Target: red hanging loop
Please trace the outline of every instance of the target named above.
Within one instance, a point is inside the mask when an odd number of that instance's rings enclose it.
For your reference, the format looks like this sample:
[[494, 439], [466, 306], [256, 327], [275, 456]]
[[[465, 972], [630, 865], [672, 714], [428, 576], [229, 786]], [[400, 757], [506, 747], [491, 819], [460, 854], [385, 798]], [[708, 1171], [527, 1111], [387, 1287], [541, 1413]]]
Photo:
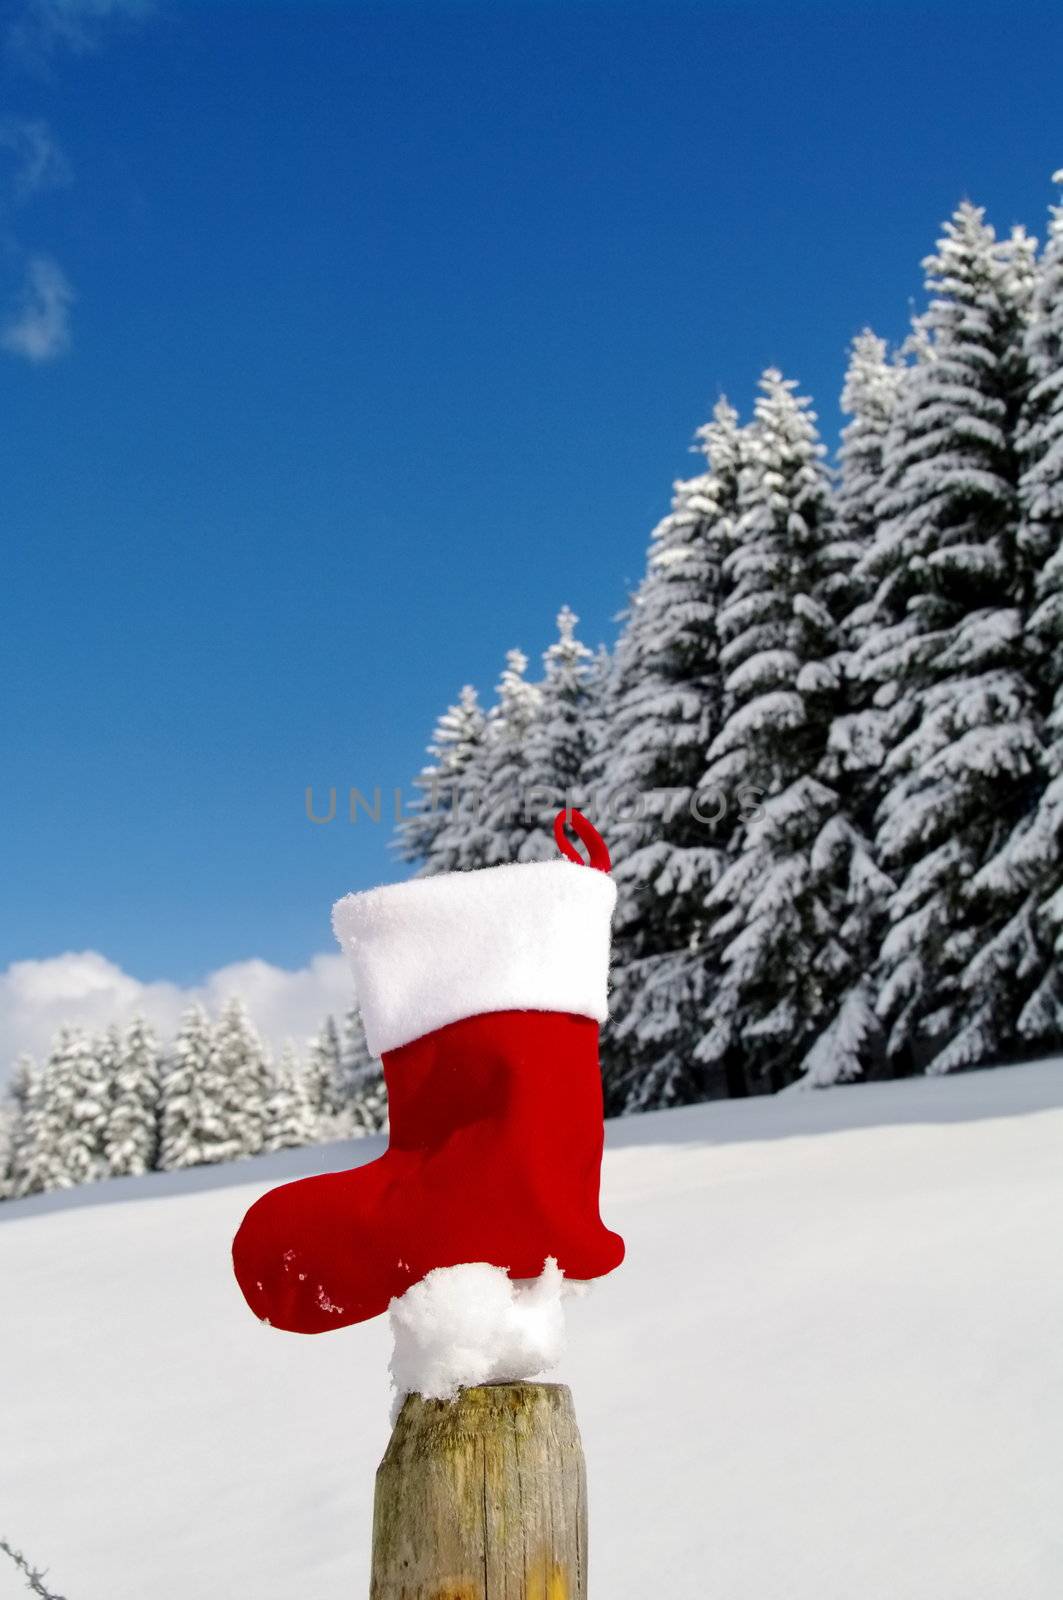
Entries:
[[[611, 871], [610, 855], [604, 840], [589, 820], [579, 811], [574, 808], [567, 808], [560, 811], [555, 818], [553, 829], [555, 839], [559, 849], [566, 858], [580, 865], [588, 865], [592, 868], [605, 872]], [[567, 824], [587, 848], [589, 860], [585, 863], [579, 852], [567, 837], [565, 830]]]

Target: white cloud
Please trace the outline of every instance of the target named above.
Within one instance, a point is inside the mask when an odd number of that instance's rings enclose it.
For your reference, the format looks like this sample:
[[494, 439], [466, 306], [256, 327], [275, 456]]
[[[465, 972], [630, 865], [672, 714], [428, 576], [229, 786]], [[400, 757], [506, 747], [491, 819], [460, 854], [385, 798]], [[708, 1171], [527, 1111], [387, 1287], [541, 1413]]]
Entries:
[[208, 975], [201, 984], [184, 987], [167, 981], [141, 982], [97, 951], [82, 951], [41, 959], [15, 962], [0, 974], [0, 1080], [5, 1079], [16, 1056], [22, 1052], [44, 1056], [58, 1027], [68, 1023], [95, 1031], [143, 1012], [166, 1040], [172, 1035], [182, 1011], [198, 1000], [215, 1016], [228, 997], [239, 993], [246, 1001], [255, 1024], [276, 1051], [289, 1036], [301, 1047], [317, 1030], [327, 1014], [342, 1014], [353, 1002], [351, 976], [345, 959], [340, 953], [315, 955], [306, 967], [292, 972], [258, 959], [232, 963]]
[[21, 298], [0, 332], [0, 343], [6, 351], [37, 363], [53, 360], [66, 350], [70, 342], [69, 311], [75, 295], [63, 271], [52, 258], [35, 254], [28, 260]]
[[152, 0], [26, 0], [7, 24], [6, 43], [10, 52], [31, 70], [45, 71], [54, 55], [63, 50], [81, 55], [97, 47], [99, 26], [111, 20], [139, 20], [154, 11]]
[[[0, 23], [0, 45], [12, 63], [45, 78], [51, 78], [54, 59], [65, 54], [81, 55], [97, 47], [105, 24], [137, 22], [154, 12], [154, 0], [17, 0]], [[75, 297], [66, 275], [52, 257], [34, 252], [26, 257], [24, 280], [18, 302], [0, 329], [0, 349], [37, 364], [55, 359], [70, 346], [70, 309]], [[9, 232], [7, 214], [13, 202], [23, 203], [42, 191], [70, 181], [70, 168], [48, 125], [41, 118], [0, 118], [0, 148], [15, 152], [15, 171], [0, 184], [0, 221], [7, 236], [8, 251], [18, 258], [25, 255], [21, 241]]]
[[12, 152], [16, 164], [11, 181], [15, 199], [23, 201], [44, 190], [61, 186], [71, 181], [71, 168], [64, 153], [47, 123], [43, 119], [7, 118], [0, 122], [0, 147]]

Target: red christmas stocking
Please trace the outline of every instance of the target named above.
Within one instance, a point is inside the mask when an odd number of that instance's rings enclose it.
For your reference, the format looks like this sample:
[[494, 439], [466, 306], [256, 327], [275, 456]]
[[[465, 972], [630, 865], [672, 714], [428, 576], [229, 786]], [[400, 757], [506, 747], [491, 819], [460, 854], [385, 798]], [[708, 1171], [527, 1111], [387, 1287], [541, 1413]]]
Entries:
[[[512, 1278], [535, 1278], [551, 1256], [568, 1277], [585, 1280], [609, 1273], [623, 1259], [623, 1240], [602, 1225], [597, 1202], [604, 1126], [596, 1038], [606, 1011], [609, 922], [616, 895], [603, 842], [578, 812], [559, 815], [555, 833], [569, 860], [515, 865], [422, 879], [346, 897], [334, 908], [334, 927], [352, 961], [368, 1044], [383, 1060], [389, 1100], [390, 1140], [383, 1157], [350, 1171], [305, 1179], [270, 1191], [251, 1207], [233, 1241], [236, 1277], [253, 1312], [275, 1326], [302, 1333], [322, 1332], [374, 1317], [433, 1269], [481, 1261], [507, 1270]], [[566, 815], [590, 847], [591, 868], [583, 866], [560, 827]]]

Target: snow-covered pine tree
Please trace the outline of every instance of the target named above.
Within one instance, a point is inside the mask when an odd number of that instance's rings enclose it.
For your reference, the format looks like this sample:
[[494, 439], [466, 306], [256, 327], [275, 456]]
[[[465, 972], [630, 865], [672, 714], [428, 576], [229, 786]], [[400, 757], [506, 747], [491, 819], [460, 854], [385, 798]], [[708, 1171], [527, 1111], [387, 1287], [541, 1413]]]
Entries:
[[13, 1193], [15, 1157], [19, 1120], [13, 1101], [6, 1093], [0, 1101], [0, 1200], [8, 1199]]
[[359, 1008], [355, 1004], [344, 1013], [341, 1049], [341, 1081], [344, 1104], [349, 1100], [351, 1087], [369, 1064], [371, 1059]]
[[452, 813], [461, 809], [462, 781], [483, 741], [485, 721], [475, 688], [466, 684], [461, 691], [457, 703], [448, 707], [437, 723], [428, 751], [433, 760], [413, 782], [419, 793], [413, 811], [400, 825], [398, 832], [399, 849], [404, 859], [418, 865], [421, 876], [455, 870], [458, 864], [454, 856], [457, 835], [456, 830], [446, 833], [446, 824]]
[[59, 1055], [59, 1069], [50, 1091], [65, 1112], [59, 1138], [60, 1163], [70, 1184], [81, 1184], [94, 1181], [106, 1174], [105, 1139], [110, 1087], [96, 1054], [94, 1041], [78, 1028], [69, 1031], [67, 1046]]
[[864, 595], [857, 594], [857, 573], [852, 569], [872, 544], [878, 524], [878, 505], [881, 492], [885, 443], [896, 409], [905, 366], [889, 356], [887, 343], [867, 328], [853, 340], [841, 397], [842, 410], [850, 419], [842, 430], [838, 462], [838, 479], [835, 500], [836, 540], [849, 542], [850, 564], [845, 575], [851, 587], [852, 601], [846, 613], [843, 635], [846, 643], [859, 644], [869, 619], [859, 601], [870, 599], [866, 582]]
[[106, 1119], [106, 1087], [90, 1040], [79, 1029], [65, 1028], [59, 1031], [49, 1056], [31, 1083], [17, 1156], [13, 1187], [19, 1196], [91, 1182], [104, 1174], [103, 1137]]
[[306, 1084], [294, 1044], [290, 1039], [285, 1044], [275, 1071], [273, 1091], [267, 1102], [264, 1147], [266, 1151], [303, 1147], [313, 1141], [316, 1129], [307, 1094]]
[[386, 1133], [389, 1127], [388, 1102], [382, 1064], [376, 1060], [371, 1060], [364, 1072], [355, 1084], [351, 1104], [351, 1123], [355, 1136]]
[[436, 860], [447, 864], [447, 870], [465, 870], [516, 861], [530, 828], [526, 818], [529, 737], [540, 713], [541, 696], [539, 688], [526, 680], [527, 658], [519, 649], [509, 650], [498, 687], [498, 698], [487, 717], [483, 739], [466, 768], [462, 804], [447, 820], [437, 839]]
[[990, 981], [981, 960], [1015, 912], [1015, 887], [997, 873], [993, 889], [980, 874], [996, 857], [1029, 804], [1029, 789], [1039, 761], [1039, 739], [1023, 629], [1032, 573], [1018, 543], [1016, 426], [1027, 383], [1023, 337], [1033, 273], [1033, 245], [1021, 232], [999, 243], [979, 208], [964, 203], [953, 216], [927, 265], [930, 306], [920, 322], [924, 351], [904, 380], [886, 445], [877, 537], [861, 565], [861, 577], [874, 585], [867, 635], [854, 658], [854, 673], [873, 688], [886, 718], [885, 795], [878, 812], [877, 859], [897, 882], [889, 907], [891, 926], [883, 947], [878, 1010], [890, 1026], [888, 1050], [896, 1071], [927, 1063], [939, 1072], [993, 1057], [1014, 1033], [1017, 986], [1005, 963]]
[[33, 1057], [24, 1053], [16, 1059], [0, 1105], [0, 1199], [13, 1196], [16, 1192], [17, 1172], [21, 1148], [25, 1138], [25, 1118], [37, 1069]]
[[143, 1017], [137, 1014], [121, 1038], [113, 1028], [98, 1047], [111, 1088], [104, 1139], [104, 1151], [109, 1176], [142, 1175], [156, 1166], [158, 1157], [160, 1101], [159, 1050], [156, 1036]]
[[577, 787], [583, 798], [582, 808], [590, 815], [597, 809], [598, 797], [592, 785], [600, 781], [605, 763], [605, 753], [612, 708], [614, 675], [612, 654], [603, 642], [595, 652], [588, 668], [585, 685], [585, 706], [583, 720], [586, 752], [582, 770], [579, 775]]
[[888, 357], [886, 344], [868, 329], [854, 339], [840, 404], [851, 419], [843, 429], [836, 497], [836, 537], [844, 563], [846, 589], [835, 596], [833, 610], [842, 616], [837, 664], [845, 682], [845, 699], [830, 729], [830, 746], [839, 783], [844, 785], [849, 812], [871, 834], [872, 816], [881, 794], [879, 785], [886, 711], [873, 702], [873, 687], [852, 671], [852, 653], [881, 621], [874, 599], [874, 587], [863, 562], [876, 537], [885, 445], [906, 368]]
[[324, 1140], [343, 1136], [336, 1122], [342, 1115], [346, 1101], [346, 1092], [340, 1036], [334, 1016], [329, 1015], [310, 1045], [305, 1071], [305, 1082], [308, 1105], [316, 1127], [315, 1137]]
[[617, 1112], [680, 1103], [721, 1092], [722, 1084], [698, 1066], [693, 1057], [709, 992], [709, 974], [703, 951], [704, 897], [720, 869], [726, 797], [698, 796], [708, 747], [720, 726], [722, 695], [717, 616], [725, 589], [723, 567], [733, 534], [743, 437], [734, 410], [722, 399], [697, 439], [708, 470], [675, 485], [672, 509], [652, 534], [645, 575], [633, 598], [615, 654], [598, 748], [588, 765], [598, 818], [611, 846], [619, 895], [615, 927], [612, 1017], [602, 1041], [607, 1110]]
[[238, 1140], [234, 1137], [227, 1105], [228, 1085], [219, 1070], [219, 1063], [214, 1051], [211, 1022], [202, 1006], [193, 1004], [184, 1014], [163, 1071], [160, 1094], [160, 1167], [170, 1170], [231, 1160], [240, 1153]]
[[343, 1060], [344, 1103], [341, 1121], [344, 1136], [361, 1136], [387, 1130], [388, 1125], [386, 1093], [381, 1062], [370, 1054], [359, 1009], [350, 1008], [345, 1018]]
[[558, 637], [543, 653], [544, 676], [540, 686], [540, 709], [529, 730], [525, 762], [523, 820], [528, 830], [519, 851], [519, 860], [538, 861], [553, 859], [556, 853], [552, 822], [562, 805], [582, 806], [581, 784], [590, 752], [594, 655], [575, 635], [579, 617], [565, 604], [556, 618]]
[[105, 1112], [101, 1138], [103, 1165], [102, 1177], [112, 1176], [109, 1134], [116, 1091], [116, 1083], [121, 1056], [122, 1044], [121, 1032], [117, 1024], [112, 1024], [102, 1033], [95, 1035], [92, 1040], [92, 1048], [105, 1090]]
[[[1036, 569], [1035, 613], [1030, 622], [1039, 646], [1040, 688], [1051, 704], [1063, 678], [1063, 204], [1051, 207], [1047, 241], [1038, 269], [1025, 342], [1030, 389], [1020, 422], [1017, 443], [1021, 458], [1019, 545], [1028, 564]], [[1053, 182], [1063, 185], [1062, 169], [1053, 175]]]
[[857, 574], [876, 533], [885, 440], [894, 415], [905, 368], [870, 329], [853, 340], [841, 398], [842, 410], [851, 418], [843, 429], [835, 503], [835, 579], [824, 587], [832, 613], [840, 619], [838, 650], [832, 661], [841, 693], [828, 733], [828, 747], [819, 775], [839, 796], [838, 814], [817, 845], [816, 862], [820, 870], [836, 872], [836, 910], [841, 946], [847, 952], [850, 979], [839, 978], [835, 1017], [814, 1041], [802, 1064], [804, 1086], [821, 1087], [863, 1076], [881, 1061], [881, 1029], [876, 1018], [873, 970], [886, 929], [887, 901], [894, 886], [874, 861], [874, 814], [879, 801], [884, 711], [873, 704], [870, 689], [850, 672], [852, 651], [864, 638], [873, 615], [868, 582], [858, 583]]
[[[1044, 756], [1035, 805], [1019, 822], [1005, 850], [983, 870], [978, 880], [1014, 893], [1025, 891], [1015, 916], [1004, 932], [1013, 937], [996, 941], [1000, 956], [1019, 986], [1024, 1003], [1017, 1022], [1021, 1039], [1055, 1049], [1063, 1042], [1063, 656], [1063, 205], [1051, 208], [1048, 238], [1040, 265], [1025, 342], [1031, 387], [1017, 436], [1021, 461], [1019, 547], [1025, 560], [1037, 570], [1033, 607], [1027, 625], [1038, 704], [1045, 711]], [[1063, 170], [1052, 181], [1063, 185]]]
[[0, 1104], [0, 1201], [9, 1198], [13, 1190], [15, 1155], [18, 1125], [18, 1118], [13, 1101], [6, 1094]]
[[269, 1104], [275, 1092], [276, 1080], [271, 1061], [240, 997], [232, 996], [224, 1005], [212, 1035], [211, 1052], [211, 1070], [223, 1085], [222, 1105], [229, 1132], [232, 1159], [256, 1155], [265, 1148]]
[[[794, 383], [772, 369], [764, 374], [753, 420], [744, 440], [734, 547], [724, 566], [731, 587], [718, 617], [724, 672], [724, 724], [709, 749], [705, 782], [731, 797], [743, 810], [727, 868], [707, 894], [706, 905], [714, 920], [708, 942], [723, 969], [695, 1058], [710, 1063], [737, 1058], [754, 1090], [779, 1089], [795, 1078], [813, 1047], [829, 1033], [820, 1053], [843, 1050], [849, 1063], [834, 1076], [850, 1075], [857, 1068], [867, 1011], [856, 989], [856, 953], [844, 943], [843, 928], [851, 880], [868, 866], [859, 840], [824, 773], [828, 732], [841, 700], [838, 614], [847, 595], [852, 546], [836, 537], [829, 479], [809, 402], [794, 395]], [[848, 993], [854, 995], [841, 1021], [838, 1003]]]
[[23, 1052], [16, 1058], [7, 1087], [7, 1097], [12, 1104], [17, 1115], [21, 1116], [25, 1114], [30, 1101], [34, 1083], [40, 1070], [34, 1058], [28, 1053]]
[[[111, 1024], [104, 1032], [96, 1035], [93, 1040], [93, 1047], [96, 1060], [102, 1076], [108, 1087], [108, 1122], [110, 1118], [111, 1105], [115, 1094], [115, 1086], [120, 1064], [123, 1044], [121, 1030], [117, 1024]], [[107, 1135], [105, 1127], [104, 1136], [104, 1149], [106, 1155]]]

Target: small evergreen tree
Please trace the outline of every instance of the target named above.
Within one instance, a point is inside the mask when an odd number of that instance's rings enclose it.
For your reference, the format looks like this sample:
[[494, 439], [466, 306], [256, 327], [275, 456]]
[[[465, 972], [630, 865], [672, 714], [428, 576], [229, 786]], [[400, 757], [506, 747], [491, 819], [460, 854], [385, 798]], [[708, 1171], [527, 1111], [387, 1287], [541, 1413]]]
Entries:
[[311, 1112], [304, 1079], [293, 1042], [289, 1040], [285, 1044], [276, 1069], [273, 1092], [267, 1102], [264, 1149], [268, 1151], [301, 1147], [312, 1142], [315, 1132], [315, 1120]]
[[344, 1097], [342, 1128], [344, 1136], [361, 1136], [387, 1130], [388, 1125], [386, 1092], [384, 1085], [382, 1064], [370, 1054], [359, 1009], [351, 1008], [345, 1017], [343, 1065]]
[[31, 1080], [15, 1159], [14, 1192], [20, 1196], [91, 1182], [104, 1173], [103, 1139], [106, 1117], [106, 1087], [91, 1043], [81, 1031], [64, 1027], [57, 1036], [47, 1060]]
[[516, 861], [527, 834], [528, 751], [530, 734], [540, 713], [541, 690], [526, 681], [527, 658], [520, 650], [509, 650], [498, 688], [498, 699], [488, 715], [482, 741], [465, 769], [461, 805], [450, 814], [436, 841], [436, 859], [450, 870], [465, 870]]
[[142, 1016], [136, 1015], [122, 1038], [114, 1028], [98, 1046], [111, 1087], [104, 1138], [104, 1153], [110, 1176], [139, 1175], [155, 1168], [158, 1158], [160, 1101], [159, 1050], [155, 1035]]
[[4, 1189], [4, 1197], [14, 1197], [27, 1191], [23, 1185], [23, 1177], [32, 1139], [30, 1120], [31, 1110], [42, 1070], [31, 1056], [23, 1054], [16, 1059], [5, 1097], [5, 1130], [6, 1147]]
[[81, 1029], [70, 1029], [66, 1047], [61, 1051], [51, 1091], [59, 1130], [58, 1146], [60, 1164], [64, 1174], [64, 1186], [92, 1182], [106, 1174], [106, 1162], [104, 1146], [110, 1087], [96, 1054], [94, 1043]]
[[388, 1132], [389, 1124], [387, 1091], [381, 1062], [375, 1060], [370, 1062], [354, 1086], [351, 1107], [351, 1122], [352, 1130], [356, 1136], [370, 1135]]
[[30, 1102], [34, 1084], [40, 1070], [32, 1055], [23, 1052], [17, 1057], [12, 1070], [7, 1089], [7, 1095], [17, 1116], [24, 1116]]
[[697, 436], [708, 470], [675, 486], [671, 512], [653, 532], [645, 576], [634, 597], [615, 655], [599, 749], [589, 765], [612, 852], [619, 895], [615, 926], [613, 1015], [604, 1039], [606, 1104], [611, 1112], [696, 1100], [722, 1087], [693, 1058], [712, 984], [703, 946], [704, 897], [720, 872], [731, 794], [701, 793], [706, 751], [719, 729], [723, 694], [718, 618], [726, 586], [724, 567], [732, 543], [743, 443], [736, 413], [723, 399]]
[[37, 1069], [34, 1059], [26, 1053], [16, 1059], [0, 1108], [0, 1198], [10, 1198], [17, 1192], [18, 1168], [26, 1138], [26, 1114]]
[[213, 1032], [211, 1047], [211, 1070], [222, 1086], [222, 1106], [229, 1135], [230, 1159], [252, 1156], [265, 1149], [269, 1105], [278, 1087], [273, 1067], [240, 997], [234, 995], [225, 1003]]
[[557, 616], [558, 637], [543, 654], [544, 678], [540, 686], [540, 707], [528, 733], [521, 818], [527, 831], [518, 853], [519, 859], [529, 861], [554, 859], [556, 852], [553, 830], [554, 817], [563, 805], [580, 805], [582, 780], [589, 757], [590, 732], [592, 652], [576, 638], [575, 629], [579, 619], [566, 604]]
[[467, 685], [462, 689], [457, 703], [450, 706], [437, 723], [428, 751], [433, 760], [413, 782], [420, 793], [412, 814], [399, 827], [399, 848], [405, 860], [419, 865], [419, 875], [425, 876], [455, 870], [458, 864], [455, 854], [457, 833], [446, 833], [447, 820], [462, 809], [462, 781], [483, 742], [485, 720], [475, 688]]
[[20, 1130], [20, 1118], [11, 1094], [6, 1094], [0, 1104], [0, 1200], [9, 1198], [13, 1192], [17, 1143]]
[[213, 1046], [211, 1022], [202, 1005], [191, 1005], [182, 1018], [161, 1079], [160, 1167], [171, 1170], [235, 1159], [241, 1152], [231, 1129], [226, 1100], [228, 1086], [219, 1071]]
[[326, 1139], [342, 1136], [337, 1130], [337, 1120], [342, 1116], [346, 1101], [346, 1093], [340, 1037], [334, 1017], [329, 1015], [310, 1045], [305, 1076], [305, 1084], [309, 1110], [315, 1124], [316, 1137]]

